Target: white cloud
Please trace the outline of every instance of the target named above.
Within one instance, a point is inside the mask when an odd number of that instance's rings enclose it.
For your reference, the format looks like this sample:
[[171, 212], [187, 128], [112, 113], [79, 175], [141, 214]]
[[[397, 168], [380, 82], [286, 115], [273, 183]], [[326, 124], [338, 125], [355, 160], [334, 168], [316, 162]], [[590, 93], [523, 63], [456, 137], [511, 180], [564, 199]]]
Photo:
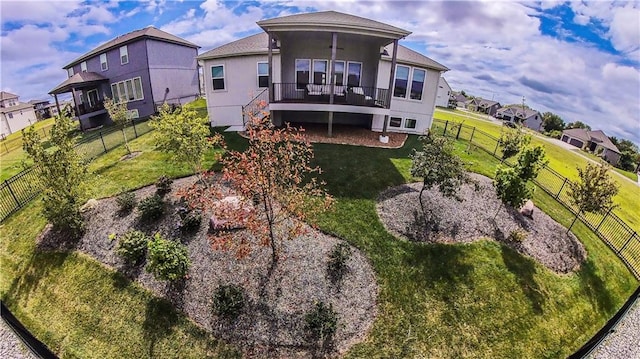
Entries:
[[630, 52], [636, 50], [640, 47], [640, 9], [627, 6], [623, 8], [617, 8], [615, 9], [609, 32], [613, 44], [615, 48], [623, 52]]

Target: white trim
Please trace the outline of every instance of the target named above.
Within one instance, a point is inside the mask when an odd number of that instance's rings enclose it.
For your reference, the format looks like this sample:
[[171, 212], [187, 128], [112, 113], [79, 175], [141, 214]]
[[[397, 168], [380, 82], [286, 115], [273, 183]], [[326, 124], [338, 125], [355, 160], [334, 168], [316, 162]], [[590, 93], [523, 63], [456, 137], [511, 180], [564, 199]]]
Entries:
[[[345, 84], [345, 86], [349, 86], [349, 65], [353, 63], [354, 64], [359, 64], [360, 68], [358, 80], [358, 85], [356, 86], [350, 86], [353, 87], [361, 87], [362, 81], [363, 63], [358, 61], [347, 61], [346, 69], [346, 81], [343, 80]], [[344, 79], [344, 74], [343, 77]]]
[[[345, 83], [345, 70], [347, 66], [347, 61], [345, 60], [340, 60], [336, 59], [335, 61], [336, 65], [339, 61], [340, 62], [343, 64], [342, 75], [343, 76], [341, 84], [337, 84], [336, 79], [337, 81], [337, 77], [335, 72], [333, 75], [334, 75], [333, 81], [335, 86], [336, 85], [341, 86], [346, 86]], [[330, 62], [330, 67], [331, 65], [331, 60]]]
[[84, 62], [81, 62], [80, 67], [81, 65], [81, 72], [87, 72], [87, 65], [86, 61], [82, 61]]
[[[128, 79], [122, 81], [116, 82], [110, 84], [113, 100], [119, 103], [124, 98], [122, 102], [127, 103], [137, 101], [144, 100], [144, 92], [142, 82], [140, 76]], [[136, 79], [140, 84], [140, 97], [136, 98], [137, 93], [135, 83]], [[134, 98], [130, 100], [128, 91], [129, 89], [127, 82], [130, 82], [131, 88], [133, 92]], [[115, 85], [116, 92], [115, 94], [113, 90]]]
[[[411, 80], [412, 70], [411, 72], [412, 67], [410, 66], [400, 64], [396, 64], [395, 74], [393, 82], [392, 93], [392, 98], [403, 99], [407, 99], [407, 96], [410, 91], [409, 84], [410, 78]], [[396, 96], [395, 94], [396, 82], [398, 79], [398, 69], [399, 67], [403, 67], [408, 68], [407, 78], [407, 82], [404, 96]]]
[[[124, 65], [129, 63], [128, 50], [127, 44], [119, 48], [120, 56], [120, 61], [121, 65]], [[123, 61], [123, 57], [127, 58], [126, 59], [126, 61]], [[123, 50], [124, 48], [124, 52]]]
[[298, 83], [298, 79], [297, 62], [300, 61], [308, 61], [309, 67], [309, 75], [307, 80], [307, 84], [308, 84], [312, 83], [311, 78], [312, 80], [312, 60], [307, 58], [303, 58], [299, 59], [295, 58], [297, 59], [294, 59], [294, 80], [296, 88], [296, 91], [304, 91], [304, 88], [300, 89], [297, 88]]
[[97, 93], [96, 94], [96, 98], [98, 102], [99, 100], [99, 95], [97, 89], [92, 89], [87, 91], [87, 101], [90, 107], [92, 107], [96, 104], [92, 104], [90, 93], [93, 92]]
[[[425, 85], [427, 77], [427, 73], [426, 69], [425, 69], [413, 67], [411, 69], [411, 82], [407, 84], [411, 86], [408, 86], [408, 94], [407, 99], [409, 100], [421, 102], [423, 101]], [[420, 94], [420, 99], [412, 99], [411, 96], [414, 75], [416, 70], [423, 71], [424, 73], [424, 77], [422, 81], [422, 88]]]
[[[210, 66], [211, 82], [211, 86], [212, 92], [225, 92], [227, 91], [227, 87], [226, 82], [227, 84], [226, 77], [226, 73], [225, 64], [214, 64]], [[223, 75], [221, 78], [219, 77], [215, 77], [214, 79], [213, 72], [213, 68], [216, 67], [222, 67]], [[223, 79], [223, 88], [221, 89], [215, 89], [214, 86], [214, 80], [220, 80], [218, 79]]]
[[[257, 83], [256, 84], [258, 89], [264, 88], [268, 88], [268, 85], [263, 87], [260, 86], [260, 77], [262, 76], [266, 76], [268, 82], [268, 75], [269, 77], [268, 70], [268, 61], [257, 61], [256, 68], [256, 73], [257, 75], [256, 79]], [[267, 66], [267, 73], [263, 75], [260, 75], [260, 64], [266, 64]]]
[[74, 74], [74, 72], [73, 67], [71, 67], [67, 69], [68, 73], [68, 76], [69, 78], [73, 76]]
[[[107, 54], [105, 53], [99, 54], [101, 71], [107, 71], [108, 69], [108, 65]], [[105, 66], [102, 65], [104, 64]]]
[[322, 83], [320, 85], [328, 84], [327, 77], [328, 79], [329, 68], [330, 64], [330, 60], [324, 59], [314, 59], [312, 60], [311, 73], [311, 83], [315, 84], [315, 65], [316, 61], [319, 62], [324, 62], [325, 66], [325, 69]]

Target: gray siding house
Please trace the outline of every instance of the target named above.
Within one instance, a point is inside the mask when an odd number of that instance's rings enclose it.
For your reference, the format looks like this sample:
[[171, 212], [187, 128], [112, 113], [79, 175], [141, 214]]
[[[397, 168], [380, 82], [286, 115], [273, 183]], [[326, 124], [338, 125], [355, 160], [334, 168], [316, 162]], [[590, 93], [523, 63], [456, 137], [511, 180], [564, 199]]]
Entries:
[[49, 92], [55, 96], [58, 109], [59, 107], [57, 96], [64, 93], [71, 93], [73, 99], [75, 113], [79, 120], [82, 129], [90, 128], [109, 122], [103, 103], [106, 96], [117, 101], [127, 103], [130, 118], [144, 118], [156, 113], [156, 106], [164, 102], [173, 103], [184, 103], [199, 97], [199, 81], [196, 58], [198, 46], [183, 39], [150, 26], [118, 37], [99, 46], [69, 63], [64, 68], [67, 72], [69, 78]]
[[252, 112], [255, 104], [260, 104], [270, 112], [272, 121], [278, 126], [286, 122], [327, 124], [327, 134], [331, 137], [333, 124], [360, 126], [376, 132], [388, 132], [424, 133], [431, 125], [440, 77], [448, 68], [421, 54], [399, 44], [399, 40], [408, 36], [410, 32], [390, 25], [357, 16], [331, 11], [286, 16], [257, 22], [264, 32], [229, 43], [204, 53], [198, 57], [204, 69], [205, 89], [210, 120], [213, 126], [231, 126], [230, 130], [243, 130], [248, 112]]
[[620, 158], [620, 150], [613, 144], [609, 138], [603, 131], [599, 130], [592, 131], [579, 128], [564, 130], [561, 139], [563, 141], [586, 151], [592, 152], [605, 160], [612, 165], [616, 165]]

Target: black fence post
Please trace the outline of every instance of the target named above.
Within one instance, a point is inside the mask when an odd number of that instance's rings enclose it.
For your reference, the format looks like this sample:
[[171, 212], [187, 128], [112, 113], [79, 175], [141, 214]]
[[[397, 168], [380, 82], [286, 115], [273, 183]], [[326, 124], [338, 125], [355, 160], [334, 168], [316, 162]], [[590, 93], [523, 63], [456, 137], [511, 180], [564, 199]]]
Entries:
[[18, 207], [22, 206], [21, 205], [19, 201], [13, 191], [11, 187], [10, 188], [10, 183], [6, 180], [5, 179], [5, 184], [9, 191], [11, 195], [15, 201]]
[[105, 143], [102, 133], [102, 131], [99, 132], [100, 137], [104, 150], [105, 153], [107, 153], [107, 149]]
[[499, 140], [498, 142], [497, 140], [496, 145], [493, 152], [493, 156], [495, 157], [497, 152], [497, 150], [499, 146]]
[[472, 131], [469, 141], [471, 144], [472, 142], [475, 131], [476, 128], [474, 127], [473, 126]]
[[447, 120], [445, 124], [444, 130], [443, 132], [443, 136], [446, 136], [446, 133], [449, 121]]
[[138, 138], [138, 135], [137, 130], [135, 124], [135, 120], [132, 120], [132, 126], [134, 130], [135, 137]]
[[564, 181], [555, 197], [557, 199], [558, 199], [562, 191], [568, 180], [565, 176]]
[[613, 208], [612, 206], [603, 217], [599, 224], [598, 225], [595, 229], [596, 233], [600, 232], [599, 231], [599, 229], [611, 212]]
[[629, 238], [625, 243], [620, 249], [618, 252], [619, 256], [621, 253], [631, 241], [637, 235], [636, 232], [633, 232]]
[[460, 139], [459, 138], [462, 126], [462, 124], [459, 124], [458, 129], [456, 136], [456, 140]]

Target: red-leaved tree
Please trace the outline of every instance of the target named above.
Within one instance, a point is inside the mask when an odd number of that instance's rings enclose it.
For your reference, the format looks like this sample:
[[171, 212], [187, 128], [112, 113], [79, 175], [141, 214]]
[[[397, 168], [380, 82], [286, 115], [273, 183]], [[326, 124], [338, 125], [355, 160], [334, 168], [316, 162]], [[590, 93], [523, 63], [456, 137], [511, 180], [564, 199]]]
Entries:
[[328, 209], [334, 200], [324, 189], [324, 183], [318, 181], [316, 176], [321, 171], [319, 167], [312, 167], [310, 163], [313, 156], [313, 148], [303, 134], [303, 130], [290, 127], [276, 128], [272, 125], [267, 113], [257, 112], [251, 115], [246, 127], [249, 145], [244, 152], [228, 151], [222, 160], [223, 167], [222, 175], [210, 173], [206, 176], [205, 185], [199, 182], [183, 193], [192, 206], [213, 214], [212, 220], [213, 230], [212, 238], [214, 249], [234, 249], [238, 257], [243, 257], [249, 253], [253, 245], [270, 246], [273, 260], [277, 261], [281, 242], [305, 234], [305, 221]]

